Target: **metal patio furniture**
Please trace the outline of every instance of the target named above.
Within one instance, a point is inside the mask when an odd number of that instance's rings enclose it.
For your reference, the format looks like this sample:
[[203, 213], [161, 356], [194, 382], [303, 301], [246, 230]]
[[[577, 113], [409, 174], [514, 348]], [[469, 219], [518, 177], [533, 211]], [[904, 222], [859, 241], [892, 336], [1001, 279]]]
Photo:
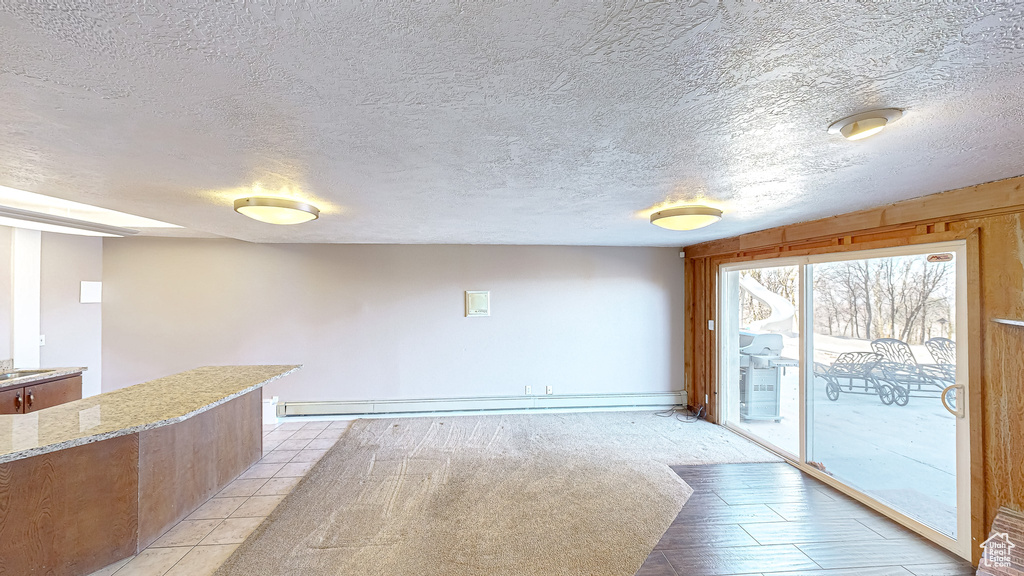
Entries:
[[930, 339], [925, 342], [925, 346], [935, 362], [935, 364], [927, 365], [941, 379], [947, 382], [951, 383], [955, 382], [956, 376], [956, 346], [955, 342], [947, 338], [938, 337]]
[[[956, 345], [954, 341], [947, 338], [937, 337], [926, 341], [925, 346], [935, 363], [927, 365], [922, 365], [922, 369], [932, 375], [933, 379], [940, 381], [945, 385], [953, 386], [956, 382]], [[948, 405], [955, 408], [956, 404], [956, 393], [951, 390], [946, 390], [946, 401]]]
[[825, 380], [827, 397], [833, 401], [837, 401], [841, 393], [869, 395], [877, 395], [885, 405], [890, 405], [895, 401], [894, 387], [886, 383], [879, 382], [875, 375], [876, 368], [883, 359], [882, 355], [872, 352], [846, 352], [839, 355], [831, 365], [814, 362], [814, 376]]
[[938, 397], [945, 387], [937, 371], [918, 363], [909, 345], [905, 342], [892, 338], [882, 338], [871, 341], [871, 349], [882, 358], [875, 370], [876, 378], [892, 386], [894, 401], [898, 406], [905, 406], [911, 397]]

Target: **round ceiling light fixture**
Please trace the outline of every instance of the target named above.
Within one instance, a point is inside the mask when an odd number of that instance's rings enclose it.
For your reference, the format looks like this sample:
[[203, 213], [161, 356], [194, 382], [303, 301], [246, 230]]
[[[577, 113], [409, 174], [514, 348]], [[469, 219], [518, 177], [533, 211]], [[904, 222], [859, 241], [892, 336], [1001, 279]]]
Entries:
[[828, 130], [829, 134], [839, 134], [848, 140], [860, 140], [879, 133], [890, 124], [900, 119], [904, 111], [897, 109], [879, 109], [861, 113], [838, 120], [829, 126]]
[[695, 230], [712, 224], [721, 220], [723, 212], [718, 209], [700, 205], [691, 205], [662, 210], [654, 213], [650, 217], [651, 223], [663, 228], [680, 231]]
[[234, 200], [234, 211], [256, 220], [272, 224], [285, 225], [304, 223], [318, 218], [320, 212], [316, 207], [304, 202], [286, 198], [264, 197], [247, 197]]

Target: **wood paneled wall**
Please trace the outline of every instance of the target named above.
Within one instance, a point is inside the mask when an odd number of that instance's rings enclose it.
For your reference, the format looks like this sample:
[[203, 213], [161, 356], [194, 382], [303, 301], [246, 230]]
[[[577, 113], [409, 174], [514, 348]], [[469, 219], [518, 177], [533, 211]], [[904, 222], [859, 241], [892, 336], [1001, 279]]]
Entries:
[[977, 254], [969, 265], [969, 303], [974, 317], [968, 331], [972, 371], [971, 386], [973, 512], [975, 516], [975, 536], [983, 539], [1000, 505], [1024, 512], [1024, 328], [992, 323], [993, 318], [1024, 319], [1024, 176], [928, 196], [878, 208], [686, 247], [686, 372], [691, 405], [703, 404], [706, 393], [710, 399], [709, 420], [717, 422], [717, 349], [715, 333], [707, 329], [708, 320], [717, 320], [717, 273], [721, 263], [916, 244], [968, 238], [968, 252]]
[[262, 403], [261, 390], [255, 390], [183, 421], [139, 433], [138, 550], [144, 549], [166, 531], [187, 516], [262, 457]]

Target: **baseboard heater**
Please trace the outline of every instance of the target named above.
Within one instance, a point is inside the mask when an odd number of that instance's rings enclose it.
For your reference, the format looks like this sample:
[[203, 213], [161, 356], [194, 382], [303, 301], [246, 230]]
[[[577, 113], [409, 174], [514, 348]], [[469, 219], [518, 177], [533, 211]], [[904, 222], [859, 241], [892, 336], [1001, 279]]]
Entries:
[[334, 401], [304, 402], [285, 402], [277, 405], [277, 416], [320, 416], [431, 412], [498, 410], [513, 410], [585, 408], [640, 407], [648, 408], [665, 407], [686, 404], [683, 392], [661, 393], [572, 395], [549, 395], [402, 400]]

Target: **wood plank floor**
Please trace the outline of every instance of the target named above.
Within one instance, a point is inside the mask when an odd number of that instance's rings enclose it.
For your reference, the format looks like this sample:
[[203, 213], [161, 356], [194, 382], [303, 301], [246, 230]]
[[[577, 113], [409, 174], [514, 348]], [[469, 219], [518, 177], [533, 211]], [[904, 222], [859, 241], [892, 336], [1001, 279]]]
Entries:
[[778, 576], [957, 576], [975, 574], [970, 564], [785, 463], [698, 465], [672, 467], [695, 491], [636, 576], [720, 576], [758, 574]]

